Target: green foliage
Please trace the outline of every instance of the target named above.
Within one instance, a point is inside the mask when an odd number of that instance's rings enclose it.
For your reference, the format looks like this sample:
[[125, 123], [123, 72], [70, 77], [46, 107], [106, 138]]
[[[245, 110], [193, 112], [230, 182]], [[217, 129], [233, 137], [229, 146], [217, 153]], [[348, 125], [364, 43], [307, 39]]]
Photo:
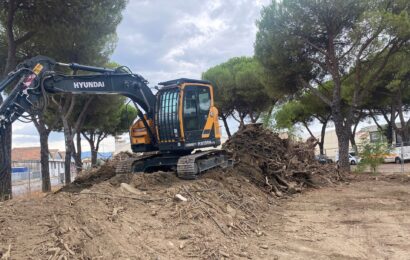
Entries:
[[[320, 85], [330, 77], [334, 80], [341, 81], [336, 90], [340, 88], [345, 100], [351, 105], [354, 89], [364, 92], [356, 98], [366, 97], [366, 93], [371, 92], [371, 85], [383, 70], [383, 61], [389, 51], [395, 52], [406, 46], [401, 44], [410, 38], [410, 19], [408, 14], [409, 8], [408, 1], [404, 0], [393, 1], [385, 0], [378, 1], [370, 0], [359, 1], [355, 0], [337, 1], [285, 0], [283, 1], [274, 1], [262, 10], [260, 19], [257, 24], [258, 28], [257, 37], [255, 45], [255, 55], [269, 74], [267, 78], [271, 84], [266, 84], [272, 89], [292, 96], [304, 88], [301, 79], [306, 82], [313, 81]], [[329, 99], [343, 99], [336, 95]], [[405, 68], [409, 66], [398, 66], [395, 61], [396, 67]], [[373, 60], [379, 60], [379, 62], [368, 62]]]
[[[303, 93], [306, 89], [310, 90], [332, 109], [332, 116], [339, 141], [339, 150], [344, 152], [341, 156], [341, 166], [343, 170], [348, 170], [348, 138], [351, 133], [351, 128], [362, 105], [364, 100], [372, 90], [372, 83], [377, 81], [385, 68], [386, 61], [405, 46], [410, 38], [409, 21], [408, 13], [409, 9], [408, 1], [402, 0], [395, 1], [385, 0], [376, 1], [372, 0], [359, 1], [355, 0], [285, 0], [273, 2], [262, 10], [261, 17], [257, 24], [258, 30], [255, 45], [255, 56], [261, 63], [268, 74], [268, 86], [272, 91], [282, 93], [290, 97]], [[318, 91], [319, 87], [325, 84], [331, 80], [333, 86], [331, 95], [325, 96]]]
[[276, 112], [274, 116], [276, 124], [276, 127], [280, 129], [289, 129], [293, 127], [296, 123], [309, 121], [311, 116], [305, 109], [303, 104], [301, 102], [297, 101], [291, 101], [281, 106], [281, 109]]
[[94, 101], [90, 107], [85, 123], [83, 127], [83, 132], [103, 133], [109, 135], [114, 135], [123, 133], [128, 131], [129, 127], [137, 116], [137, 110], [133, 107], [129, 105], [127, 107], [125, 104], [125, 97], [120, 96], [106, 95], [98, 95], [94, 97]]
[[[359, 156], [361, 160], [358, 165], [358, 171], [362, 172], [366, 167], [370, 167], [371, 171], [375, 174], [378, 166], [384, 162], [384, 155], [391, 153], [391, 147], [381, 138], [376, 142], [371, 142], [369, 137], [363, 136], [361, 142], [358, 148], [359, 148]], [[384, 136], [381, 132], [379, 136]]]
[[213, 83], [215, 91], [215, 101], [218, 108], [224, 115], [229, 115], [234, 111], [250, 116], [266, 111], [274, 102], [274, 98], [267, 93], [262, 79], [263, 75], [262, 70], [259, 64], [255, 59], [247, 57], [237, 57], [231, 59], [224, 63], [218, 65], [209, 69], [203, 73], [202, 78], [210, 81]]
[[[116, 29], [122, 18], [121, 12], [125, 8], [126, 0], [97, 0], [85, 1], [78, 0], [74, 1], [70, 1], [69, 5], [61, 15], [70, 20], [65, 23], [56, 23], [51, 26], [39, 31], [31, 42], [26, 45], [28, 53], [37, 54], [43, 54], [64, 62], [75, 62], [100, 66], [104, 65], [108, 62], [108, 58], [114, 49], [116, 40]], [[66, 1], [62, 1], [61, 5], [66, 5]]]
[[[276, 126], [281, 129], [291, 128], [294, 124], [301, 123], [307, 127], [315, 119], [319, 120], [322, 123], [327, 123], [330, 117], [331, 113], [330, 107], [323, 103], [318, 97], [314, 95], [310, 92], [308, 92], [294, 99], [289, 101], [281, 106], [274, 115]], [[323, 95], [328, 95], [328, 89], [324, 88], [319, 88]]]
[[[13, 27], [14, 37], [17, 42], [17, 60], [18, 62], [40, 54], [52, 57], [59, 61], [83, 63], [97, 65], [102, 65], [106, 63], [115, 46], [116, 39], [115, 32], [117, 26], [122, 18], [121, 12], [125, 7], [127, 0], [87, 0], [89, 1], [75, 0], [68, 1], [64, 0], [45, 1], [23, 0], [0, 0], [0, 58], [4, 56], [4, 61], [7, 52], [3, 52], [3, 46], [7, 46], [6, 32], [5, 31], [7, 21], [7, 17], [12, 7], [14, 15], [14, 22]], [[22, 42], [18, 40], [25, 36], [29, 36], [26, 41]], [[4, 70], [5, 63], [0, 63], [0, 69]]]

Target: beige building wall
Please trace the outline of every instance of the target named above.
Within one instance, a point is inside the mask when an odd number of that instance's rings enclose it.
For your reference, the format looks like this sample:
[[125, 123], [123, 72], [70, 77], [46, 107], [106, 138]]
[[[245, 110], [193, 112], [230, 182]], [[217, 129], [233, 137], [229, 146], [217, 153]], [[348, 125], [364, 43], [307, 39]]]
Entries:
[[[324, 153], [330, 158], [335, 160], [336, 154], [338, 151], [338, 141], [336, 133], [334, 129], [331, 129], [326, 131], [324, 143]], [[367, 136], [368, 138], [369, 132], [373, 132], [376, 131], [377, 133], [377, 126], [369, 126], [361, 129], [359, 130], [361, 131], [356, 132], [355, 140], [357, 145], [359, 146], [361, 142], [363, 135]], [[353, 149], [349, 141], [349, 150], [353, 152]], [[318, 146], [316, 146], [316, 153], [319, 154], [319, 150], [320, 151]], [[320, 139], [320, 134], [315, 134], [316, 138]]]
[[[324, 152], [329, 158], [334, 159], [338, 150], [338, 141], [336, 133], [334, 129], [326, 131], [325, 135], [324, 146]], [[319, 146], [316, 146], [316, 153], [319, 154]], [[315, 136], [318, 138], [320, 137], [320, 134]]]

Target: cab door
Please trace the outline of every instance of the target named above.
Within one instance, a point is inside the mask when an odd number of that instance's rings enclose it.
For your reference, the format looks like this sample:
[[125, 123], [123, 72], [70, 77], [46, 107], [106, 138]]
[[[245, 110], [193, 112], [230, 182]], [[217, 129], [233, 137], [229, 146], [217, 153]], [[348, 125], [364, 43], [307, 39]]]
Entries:
[[196, 142], [202, 140], [202, 132], [205, 126], [208, 116], [211, 104], [211, 99], [210, 88], [207, 86], [189, 86], [189, 85], [184, 88], [183, 115], [183, 121], [185, 136], [185, 143]]

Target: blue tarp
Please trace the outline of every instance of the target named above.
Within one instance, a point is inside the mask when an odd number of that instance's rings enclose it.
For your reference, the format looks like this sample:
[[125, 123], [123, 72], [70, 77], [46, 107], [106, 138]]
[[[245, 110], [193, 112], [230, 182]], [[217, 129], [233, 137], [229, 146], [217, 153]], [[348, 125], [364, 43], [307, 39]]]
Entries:
[[19, 173], [28, 172], [30, 171], [28, 167], [12, 167], [12, 173]]

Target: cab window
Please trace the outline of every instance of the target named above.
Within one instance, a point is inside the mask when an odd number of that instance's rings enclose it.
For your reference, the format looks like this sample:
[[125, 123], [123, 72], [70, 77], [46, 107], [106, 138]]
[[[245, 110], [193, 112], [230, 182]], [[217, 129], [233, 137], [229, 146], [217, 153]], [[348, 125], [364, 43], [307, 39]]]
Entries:
[[185, 127], [188, 131], [197, 129], [198, 125], [197, 124], [197, 102], [196, 91], [194, 90], [188, 90], [190, 91], [186, 91], [185, 96], [184, 109]]
[[206, 90], [208, 89], [201, 89], [200, 93], [198, 94], [199, 104], [199, 108], [201, 113], [208, 113], [208, 112], [210, 108], [211, 101], [210, 99], [210, 95], [209, 91]]
[[211, 104], [211, 100], [210, 91], [209, 87], [201, 86], [186, 86], [184, 93], [184, 112], [183, 110], [184, 118], [184, 125], [185, 130], [190, 131], [202, 131], [205, 125], [207, 119]]

